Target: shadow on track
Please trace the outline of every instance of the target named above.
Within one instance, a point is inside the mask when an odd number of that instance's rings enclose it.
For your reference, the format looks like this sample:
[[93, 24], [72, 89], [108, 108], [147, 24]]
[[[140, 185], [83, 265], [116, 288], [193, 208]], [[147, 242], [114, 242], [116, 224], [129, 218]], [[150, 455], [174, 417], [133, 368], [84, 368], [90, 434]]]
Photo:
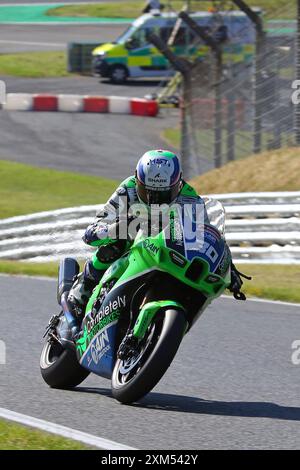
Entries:
[[[265, 418], [294, 421], [300, 421], [300, 408], [295, 407], [281, 406], [274, 403], [266, 402], [230, 402], [210, 400], [206, 400], [196, 397], [169, 394], [155, 393], [150, 393], [138, 403], [130, 405], [139, 408], [143, 408], [156, 410], [196, 414], [212, 415], [261, 418]], [[86, 393], [97, 394], [112, 398], [111, 390], [108, 388], [76, 387], [73, 391], [81, 393]]]
[[300, 408], [296, 407], [281, 406], [274, 403], [266, 402], [230, 402], [210, 400], [206, 400], [195, 397], [157, 393], [151, 393], [137, 403], [132, 406], [167, 411], [213, 415], [244, 417], [266, 418], [295, 421], [300, 421]]
[[112, 395], [111, 389], [109, 388], [103, 388], [89, 387], [77, 386], [77, 387], [69, 391], [81, 393], [98, 394], [102, 396], [110, 397], [113, 398]]

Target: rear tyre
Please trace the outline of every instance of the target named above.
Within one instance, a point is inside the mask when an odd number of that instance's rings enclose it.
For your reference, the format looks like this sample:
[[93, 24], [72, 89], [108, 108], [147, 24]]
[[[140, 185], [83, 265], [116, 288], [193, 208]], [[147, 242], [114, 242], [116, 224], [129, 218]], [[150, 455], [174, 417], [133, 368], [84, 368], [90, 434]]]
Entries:
[[112, 83], [117, 84], [124, 84], [128, 77], [128, 71], [126, 67], [122, 65], [118, 65], [118, 64], [111, 67], [109, 76]]
[[170, 365], [178, 349], [181, 342], [187, 326], [187, 322], [182, 311], [170, 309], [157, 315], [154, 322], [150, 325], [143, 341], [137, 354], [133, 357], [117, 360], [114, 369], [112, 377], [112, 394], [120, 403], [129, 404], [135, 402], [151, 391], [163, 376]]
[[52, 388], [68, 389], [73, 388], [80, 384], [89, 374], [89, 371], [82, 367], [77, 360], [75, 352], [69, 350], [65, 350], [58, 342], [50, 340], [52, 342], [46, 341], [41, 352], [40, 367], [41, 374], [45, 382]]

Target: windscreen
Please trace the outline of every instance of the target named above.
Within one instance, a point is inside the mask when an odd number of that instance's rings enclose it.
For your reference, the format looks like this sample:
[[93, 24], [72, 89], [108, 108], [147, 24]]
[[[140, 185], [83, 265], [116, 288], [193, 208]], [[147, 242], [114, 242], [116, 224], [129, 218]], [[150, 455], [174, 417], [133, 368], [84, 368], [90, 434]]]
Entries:
[[117, 39], [116, 43], [119, 44], [125, 44], [128, 39], [137, 31], [137, 28], [135, 26], [131, 26]]
[[182, 218], [174, 218], [169, 227], [165, 227], [164, 232], [165, 241], [167, 247], [177, 252], [186, 258], [191, 261], [196, 257], [202, 258], [209, 263], [211, 272], [214, 272], [217, 268], [226, 250], [226, 242], [217, 228], [210, 224], [196, 224], [193, 226], [187, 218], [185, 222]]

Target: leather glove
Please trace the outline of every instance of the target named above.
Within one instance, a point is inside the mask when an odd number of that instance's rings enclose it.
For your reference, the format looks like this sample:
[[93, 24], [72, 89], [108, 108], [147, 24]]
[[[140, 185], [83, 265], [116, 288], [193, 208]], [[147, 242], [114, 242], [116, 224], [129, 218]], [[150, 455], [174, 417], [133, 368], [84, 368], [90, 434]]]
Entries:
[[235, 299], [237, 300], [241, 300], [245, 301], [247, 299], [246, 298], [245, 294], [241, 292], [241, 288], [243, 284], [243, 282], [241, 278], [242, 277], [246, 279], [251, 280], [252, 278], [243, 274], [239, 272], [233, 263], [231, 263], [231, 283], [229, 287], [230, 292], [232, 292]]

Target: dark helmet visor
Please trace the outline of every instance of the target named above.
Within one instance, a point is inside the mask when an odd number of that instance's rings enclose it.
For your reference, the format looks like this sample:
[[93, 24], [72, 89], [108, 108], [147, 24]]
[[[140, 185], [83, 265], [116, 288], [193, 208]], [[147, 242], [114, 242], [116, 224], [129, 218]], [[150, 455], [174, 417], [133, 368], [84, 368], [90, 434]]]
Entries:
[[148, 205], [155, 204], [171, 204], [175, 200], [179, 193], [181, 188], [181, 179], [175, 184], [167, 189], [162, 189], [151, 188], [147, 187], [143, 184], [137, 179], [137, 192], [139, 197], [144, 203]]

